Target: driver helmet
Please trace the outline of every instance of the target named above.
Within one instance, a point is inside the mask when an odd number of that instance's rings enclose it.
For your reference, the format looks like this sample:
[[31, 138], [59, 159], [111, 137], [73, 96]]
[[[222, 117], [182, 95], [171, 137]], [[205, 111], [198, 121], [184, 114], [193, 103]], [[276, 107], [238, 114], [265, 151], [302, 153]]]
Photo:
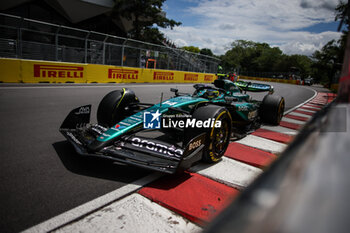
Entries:
[[218, 90], [212, 89], [207, 89], [203, 90], [200, 94], [200, 96], [206, 98], [206, 99], [210, 99], [217, 98], [219, 95], [220, 94]]
[[219, 65], [217, 69], [217, 73], [221, 73], [223, 70], [223, 68]]

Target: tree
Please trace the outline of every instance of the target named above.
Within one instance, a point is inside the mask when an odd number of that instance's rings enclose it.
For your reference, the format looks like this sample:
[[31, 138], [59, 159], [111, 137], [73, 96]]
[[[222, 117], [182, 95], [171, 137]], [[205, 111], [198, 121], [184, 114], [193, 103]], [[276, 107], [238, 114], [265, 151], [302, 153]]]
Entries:
[[257, 71], [261, 72], [266, 71], [272, 72], [277, 71], [281, 71], [280, 67], [278, 67], [276, 61], [277, 61], [281, 58], [282, 52], [279, 48], [275, 47], [276, 48], [271, 48], [268, 44], [264, 43], [263, 44], [257, 43], [256, 46], [256, 56], [253, 61], [253, 63], [255, 66]]
[[214, 56], [213, 52], [208, 48], [202, 48], [199, 53], [203, 55], [212, 56]]
[[316, 51], [312, 56], [314, 60], [313, 69], [313, 76], [317, 79], [322, 83], [329, 85], [333, 82], [337, 81], [335, 76], [340, 72], [343, 61], [346, 43], [349, 28], [348, 7], [348, 3], [340, 2], [335, 10], [335, 21], [341, 20], [338, 29], [340, 30], [345, 23], [345, 28], [340, 39], [336, 41], [337, 40], [332, 40], [327, 43], [321, 50]]
[[251, 67], [252, 60], [253, 54], [253, 48], [255, 44], [255, 42], [251, 41], [241, 40], [237, 40], [231, 43], [231, 49], [229, 50], [221, 57], [224, 70], [225, 70], [229, 71], [235, 68], [237, 68], [241, 70], [242, 71], [248, 71]]
[[291, 67], [295, 67], [300, 71], [300, 75], [302, 79], [304, 79], [311, 75], [312, 65], [313, 64], [312, 60], [308, 57], [304, 55], [301, 55], [295, 54], [287, 57], [288, 61], [289, 69], [290, 72]]
[[349, 12], [348, 3], [340, 2], [335, 9], [335, 21], [341, 20], [340, 21], [340, 25], [339, 23], [338, 31], [340, 31], [344, 23], [346, 25], [346, 29], [348, 30], [349, 24], [349, 15], [348, 10]]
[[190, 52], [196, 53], [200, 53], [200, 49], [198, 47], [192, 46], [183, 46], [182, 49], [183, 49]]
[[162, 10], [162, 6], [165, 0], [115, 0], [115, 5], [113, 9], [112, 17], [116, 20], [120, 20], [120, 17], [124, 18], [132, 22], [132, 29], [127, 32], [133, 39], [141, 40], [145, 40], [149, 42], [155, 42], [154, 40], [164, 39], [163, 34], [155, 27], [152, 25], [156, 25], [163, 28], [172, 28], [181, 24], [182, 23], [167, 18]]
[[225, 55], [221, 56], [223, 66], [226, 71], [230, 71], [234, 69], [240, 69], [241, 72], [290, 72], [292, 66], [298, 69], [303, 79], [309, 75], [310, 75], [312, 62], [311, 59], [306, 56], [302, 55], [286, 55], [277, 47], [271, 47], [266, 43], [262, 43], [250, 41], [240, 40], [235, 40], [231, 45], [231, 49], [226, 52]]
[[314, 68], [313, 75], [317, 79], [322, 83], [330, 85], [336, 73], [340, 71], [344, 53], [341, 46], [340, 47], [341, 40], [335, 41], [337, 40], [330, 40], [320, 51], [316, 51], [312, 56], [315, 60], [313, 67]]
[[346, 46], [346, 44], [349, 28], [349, 11], [348, 2], [346, 3], [340, 2], [336, 8], [335, 18], [335, 22], [336, 21], [340, 20], [338, 31], [340, 31], [341, 30], [343, 25], [345, 24], [345, 30], [342, 31], [342, 35], [339, 41], [338, 41], [340, 48], [340, 52], [339, 56], [342, 57], [344, 57], [345, 50]]

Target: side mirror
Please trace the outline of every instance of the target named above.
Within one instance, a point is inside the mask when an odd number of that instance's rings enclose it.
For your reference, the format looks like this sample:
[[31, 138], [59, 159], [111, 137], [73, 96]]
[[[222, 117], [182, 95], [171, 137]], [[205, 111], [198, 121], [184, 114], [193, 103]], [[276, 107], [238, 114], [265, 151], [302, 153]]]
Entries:
[[175, 93], [175, 96], [178, 96], [178, 89], [176, 88], [170, 88], [170, 91]]

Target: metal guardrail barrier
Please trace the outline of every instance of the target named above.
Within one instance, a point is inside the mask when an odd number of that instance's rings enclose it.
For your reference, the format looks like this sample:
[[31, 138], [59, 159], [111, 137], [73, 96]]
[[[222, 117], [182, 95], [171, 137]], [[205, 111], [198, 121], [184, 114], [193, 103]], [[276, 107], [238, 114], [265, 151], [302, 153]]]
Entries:
[[161, 69], [190, 71], [195, 72], [216, 73], [220, 60], [214, 57], [193, 53], [180, 49], [171, 47], [164, 43], [164, 46], [106, 34], [74, 28], [33, 20], [11, 15], [0, 13], [0, 57], [54, 61], [84, 63], [112, 65], [145, 68], [148, 59], [152, 59], [156, 60], [156, 68]]

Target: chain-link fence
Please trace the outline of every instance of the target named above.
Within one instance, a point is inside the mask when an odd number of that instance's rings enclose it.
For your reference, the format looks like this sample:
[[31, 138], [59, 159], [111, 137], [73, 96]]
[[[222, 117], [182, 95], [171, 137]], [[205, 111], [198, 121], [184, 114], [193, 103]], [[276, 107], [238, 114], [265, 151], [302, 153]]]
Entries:
[[258, 77], [267, 78], [284, 79], [292, 80], [296, 79], [300, 79], [300, 74], [295, 72], [257, 72], [243, 71], [239, 74], [243, 76]]
[[216, 73], [218, 64], [220, 60], [214, 57], [189, 52], [184, 50], [171, 47], [164, 42], [164, 46], [129, 39], [106, 34], [62, 26], [24, 18], [0, 13], [0, 57], [55, 61], [83, 63], [112, 65], [134, 67], [176, 70], [212, 73]]

